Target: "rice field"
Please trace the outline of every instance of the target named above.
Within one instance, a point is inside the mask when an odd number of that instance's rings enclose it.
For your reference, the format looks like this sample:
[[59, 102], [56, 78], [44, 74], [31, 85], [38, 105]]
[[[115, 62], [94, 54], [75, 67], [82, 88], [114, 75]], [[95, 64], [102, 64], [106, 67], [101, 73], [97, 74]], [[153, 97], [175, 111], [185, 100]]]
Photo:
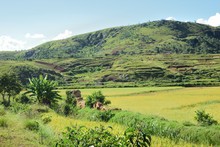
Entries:
[[[94, 128], [95, 126], [99, 126], [101, 125], [106, 127], [110, 126], [114, 129], [110, 130], [113, 134], [119, 135], [125, 131], [126, 127], [118, 124], [112, 123], [98, 122], [83, 120], [79, 120], [68, 117], [61, 116], [52, 112], [53, 113], [49, 113], [42, 117], [51, 116], [52, 121], [48, 124], [52, 129], [53, 130], [58, 134], [66, 130], [66, 127], [73, 125], [85, 126], [89, 128]], [[154, 136], [152, 136], [152, 147], [165, 147], [163, 146], [170, 147], [174, 147], [172, 146], [179, 147], [206, 147], [203, 145], [199, 145], [188, 143], [183, 141], [177, 142], [175, 142], [171, 140], [166, 138], [162, 138]]]
[[[220, 87], [201, 87], [193, 88], [171, 87], [144, 87], [140, 88], [115, 88], [93, 89], [81, 89], [82, 94], [84, 98], [88, 95], [95, 91], [101, 90], [107, 99], [111, 100], [112, 104], [110, 105], [113, 107], [122, 108], [123, 110], [127, 110], [135, 112], [138, 112], [149, 115], [155, 115], [163, 117], [170, 120], [174, 120], [182, 122], [188, 121], [195, 122], [194, 118], [196, 110], [204, 110], [212, 115], [216, 120], [220, 121], [220, 116], [218, 113], [220, 106]], [[64, 97], [65, 93], [65, 90], [61, 90], [61, 93]]]

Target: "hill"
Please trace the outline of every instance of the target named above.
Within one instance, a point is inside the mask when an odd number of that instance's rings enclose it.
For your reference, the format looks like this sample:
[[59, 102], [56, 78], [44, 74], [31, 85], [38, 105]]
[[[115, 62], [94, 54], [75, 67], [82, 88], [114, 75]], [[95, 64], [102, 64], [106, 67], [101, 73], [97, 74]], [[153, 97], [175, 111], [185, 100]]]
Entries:
[[[50, 75], [61, 83], [66, 86], [87, 87], [99, 87], [138, 86], [155, 85], [159, 86], [174, 85], [189, 86], [220, 85], [220, 35], [220, 28], [217, 28], [195, 23], [163, 20], [128, 26], [111, 28], [71, 37], [67, 39], [49, 42], [38, 46], [30, 50], [19, 52], [4, 52], [0, 53], [0, 59], [5, 60], [16, 60], [9, 66], [3, 62], [13, 62], [11, 61], [1, 61], [3, 66], [0, 71], [6, 72], [10, 69], [19, 73], [20, 78], [25, 82], [28, 77], [32, 76], [36, 76], [41, 73]], [[30, 74], [23, 74], [32, 69]], [[24, 59], [27, 64], [24, 65]]]
[[[190, 54], [213, 54], [220, 53], [220, 28], [211, 26], [188, 22], [170, 21], [162, 20], [158, 21], [151, 22], [135, 25], [120, 27], [111, 28], [89, 33], [71, 37], [67, 39], [55, 41], [48, 42], [38, 46], [30, 50], [21, 52], [16, 54], [16, 58], [17, 57], [28, 59], [41, 59], [70, 57], [81, 58], [99, 56], [126, 54], [127, 55], [139, 54], [168, 53], [174, 53], [181, 54], [179, 53]], [[1, 54], [0, 58], [2, 58]]]

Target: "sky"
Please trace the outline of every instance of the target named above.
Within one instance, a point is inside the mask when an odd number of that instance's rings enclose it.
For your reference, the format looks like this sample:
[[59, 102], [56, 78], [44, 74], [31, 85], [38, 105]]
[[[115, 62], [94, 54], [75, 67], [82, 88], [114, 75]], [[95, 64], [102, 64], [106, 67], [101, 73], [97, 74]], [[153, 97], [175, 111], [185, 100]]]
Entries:
[[123, 26], [142, 23], [150, 21], [165, 19], [169, 20], [186, 21], [195, 22], [210, 25], [215, 27], [220, 25], [220, 0], [186, 0], [182, 1], [178, 0], [0, 0], [0, 51], [23, 50], [28, 49], [48, 41], [63, 39], [76, 35], [116, 26]]

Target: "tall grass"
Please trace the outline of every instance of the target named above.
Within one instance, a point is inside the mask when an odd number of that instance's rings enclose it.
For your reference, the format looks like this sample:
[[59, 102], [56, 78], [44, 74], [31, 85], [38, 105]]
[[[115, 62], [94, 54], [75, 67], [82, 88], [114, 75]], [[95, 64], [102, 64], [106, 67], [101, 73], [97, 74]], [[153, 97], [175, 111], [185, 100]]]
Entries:
[[207, 127], [195, 126], [185, 126], [182, 124], [175, 121], [169, 121], [163, 118], [147, 116], [139, 113], [135, 113], [126, 111], [122, 111], [115, 114], [115, 116], [109, 121], [112, 122], [117, 123], [128, 126], [134, 126], [140, 124], [141, 124], [143, 129], [153, 135], [161, 137], [165, 137], [169, 138], [173, 140], [179, 141], [183, 140], [188, 142], [204, 144], [211, 145], [220, 145], [220, 127], [218, 126]]

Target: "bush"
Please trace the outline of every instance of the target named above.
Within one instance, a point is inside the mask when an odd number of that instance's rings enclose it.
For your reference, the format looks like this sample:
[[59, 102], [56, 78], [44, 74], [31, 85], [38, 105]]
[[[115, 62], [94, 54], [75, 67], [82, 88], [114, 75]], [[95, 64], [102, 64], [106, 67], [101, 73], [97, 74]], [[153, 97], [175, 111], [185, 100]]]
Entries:
[[13, 113], [19, 113], [22, 112], [20, 113], [25, 112], [29, 109], [29, 106], [28, 105], [15, 102], [11, 104], [10, 109]]
[[199, 125], [204, 126], [216, 125], [219, 123], [215, 120], [214, 120], [212, 116], [210, 116], [210, 114], [205, 112], [204, 110], [197, 110], [196, 113], [195, 119], [196, 119]]
[[29, 104], [33, 101], [27, 96], [28, 95], [23, 94], [19, 95], [16, 99], [16, 102], [24, 104]]
[[0, 116], [4, 116], [6, 113], [5, 109], [2, 107], [0, 107]]
[[25, 122], [25, 128], [32, 131], [38, 131], [40, 127], [39, 123], [37, 121], [33, 120], [29, 120]]
[[8, 127], [8, 123], [7, 119], [3, 118], [0, 118], [0, 127]]
[[72, 128], [68, 127], [66, 132], [63, 133], [63, 137], [59, 140], [57, 141], [56, 146], [60, 147], [67, 146], [77, 146], [81, 147], [88, 146], [129, 146], [138, 147], [143, 146], [147, 147], [150, 146], [151, 141], [151, 137], [140, 130], [136, 130], [132, 128], [127, 129], [124, 133], [124, 135], [120, 136], [112, 134], [109, 130], [109, 128], [105, 128], [102, 126], [91, 129], [85, 127], [79, 126], [80, 127], [74, 126]]
[[63, 112], [65, 116], [68, 116], [70, 114], [71, 110], [71, 109], [70, 105], [65, 105], [64, 108]]
[[76, 98], [73, 96], [72, 91], [66, 91], [66, 98], [65, 103], [69, 105], [76, 106], [77, 102], [76, 103]]
[[51, 116], [46, 116], [48, 117], [44, 117], [42, 120], [44, 124], [47, 124], [52, 121], [51, 118]]
[[102, 120], [100, 121], [108, 122], [115, 114], [110, 110], [106, 111], [101, 112], [103, 111], [101, 111], [99, 112], [98, 119]]
[[91, 94], [92, 95], [87, 96], [86, 101], [86, 106], [90, 107], [91, 109], [96, 102], [101, 102], [103, 104], [108, 104], [112, 103], [108, 100], [109, 101], [105, 101], [105, 97], [102, 93], [101, 91], [98, 91]]

